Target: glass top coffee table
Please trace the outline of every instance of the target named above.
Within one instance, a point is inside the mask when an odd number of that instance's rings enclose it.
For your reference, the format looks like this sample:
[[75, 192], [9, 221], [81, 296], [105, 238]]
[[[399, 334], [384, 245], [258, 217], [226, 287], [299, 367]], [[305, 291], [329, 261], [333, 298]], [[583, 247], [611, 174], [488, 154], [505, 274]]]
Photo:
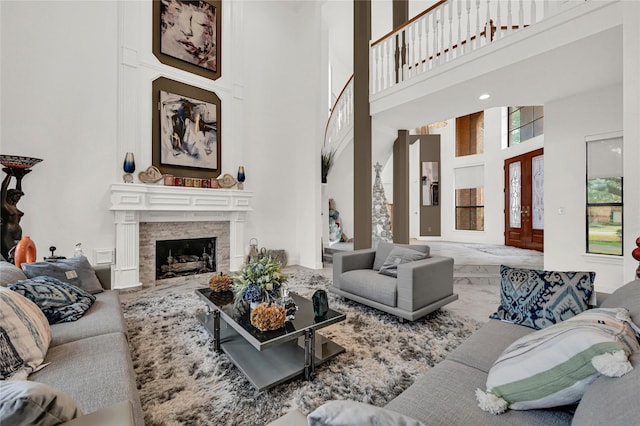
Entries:
[[215, 350], [224, 352], [260, 392], [298, 376], [303, 375], [308, 380], [313, 378], [315, 367], [345, 351], [343, 347], [317, 333], [317, 330], [345, 320], [346, 315], [330, 309], [325, 317], [318, 319], [314, 317], [312, 301], [294, 293], [289, 293], [298, 307], [294, 319], [286, 322], [284, 326], [277, 330], [263, 332], [251, 325], [248, 309], [234, 307], [234, 294], [230, 291], [217, 293], [208, 288], [196, 289], [196, 293], [206, 304], [207, 312], [197, 314], [197, 318], [213, 336]]

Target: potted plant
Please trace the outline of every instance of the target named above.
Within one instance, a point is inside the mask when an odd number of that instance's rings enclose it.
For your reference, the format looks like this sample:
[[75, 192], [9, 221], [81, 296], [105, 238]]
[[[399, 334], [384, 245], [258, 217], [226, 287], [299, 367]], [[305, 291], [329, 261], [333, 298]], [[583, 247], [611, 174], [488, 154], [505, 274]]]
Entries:
[[273, 301], [279, 298], [281, 286], [287, 281], [287, 276], [282, 273], [280, 262], [268, 256], [258, 259], [252, 258], [233, 279], [233, 283], [235, 294], [235, 301], [236, 305], [246, 302], [255, 306], [260, 303]]
[[327, 183], [327, 179], [329, 172], [333, 165], [335, 154], [336, 153], [335, 149], [328, 150], [327, 148], [323, 147], [321, 151], [321, 183]]

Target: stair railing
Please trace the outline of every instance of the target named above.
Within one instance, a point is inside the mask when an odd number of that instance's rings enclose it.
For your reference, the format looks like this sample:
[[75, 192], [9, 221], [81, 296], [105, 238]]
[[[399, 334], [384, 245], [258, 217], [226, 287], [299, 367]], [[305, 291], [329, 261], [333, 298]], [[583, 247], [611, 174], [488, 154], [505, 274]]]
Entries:
[[348, 142], [347, 137], [353, 128], [353, 74], [345, 85], [334, 103], [325, 129], [324, 145], [329, 151], [334, 150], [337, 154], [344, 146]]

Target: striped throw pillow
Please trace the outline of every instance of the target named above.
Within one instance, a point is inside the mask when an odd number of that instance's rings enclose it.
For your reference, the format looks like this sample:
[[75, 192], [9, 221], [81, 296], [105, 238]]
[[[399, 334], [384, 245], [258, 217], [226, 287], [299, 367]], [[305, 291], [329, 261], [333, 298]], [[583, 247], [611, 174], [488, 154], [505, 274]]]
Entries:
[[4, 287], [0, 287], [0, 379], [26, 379], [28, 374], [39, 369], [46, 355], [51, 339], [51, 334], [48, 321], [38, 306], [21, 295]]
[[640, 328], [632, 323], [625, 308], [590, 310], [557, 324], [529, 334], [513, 342], [498, 358], [489, 372], [486, 385], [487, 391], [476, 390], [476, 397], [481, 408], [494, 414], [503, 413], [507, 408], [523, 410], [555, 407], [579, 402], [587, 387], [601, 374], [611, 377], [620, 377], [633, 369], [627, 358], [631, 353], [640, 351]]

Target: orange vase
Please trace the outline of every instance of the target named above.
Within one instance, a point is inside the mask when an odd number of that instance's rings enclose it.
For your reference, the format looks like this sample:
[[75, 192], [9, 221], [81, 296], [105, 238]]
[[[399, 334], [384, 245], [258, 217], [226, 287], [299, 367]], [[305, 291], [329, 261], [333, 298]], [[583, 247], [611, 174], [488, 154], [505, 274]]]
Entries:
[[24, 236], [19, 242], [16, 247], [15, 254], [14, 253], [15, 264], [17, 267], [21, 267], [21, 264], [26, 262], [27, 263], [35, 262], [37, 258], [37, 254], [36, 247], [35, 243], [31, 240], [29, 236]]

